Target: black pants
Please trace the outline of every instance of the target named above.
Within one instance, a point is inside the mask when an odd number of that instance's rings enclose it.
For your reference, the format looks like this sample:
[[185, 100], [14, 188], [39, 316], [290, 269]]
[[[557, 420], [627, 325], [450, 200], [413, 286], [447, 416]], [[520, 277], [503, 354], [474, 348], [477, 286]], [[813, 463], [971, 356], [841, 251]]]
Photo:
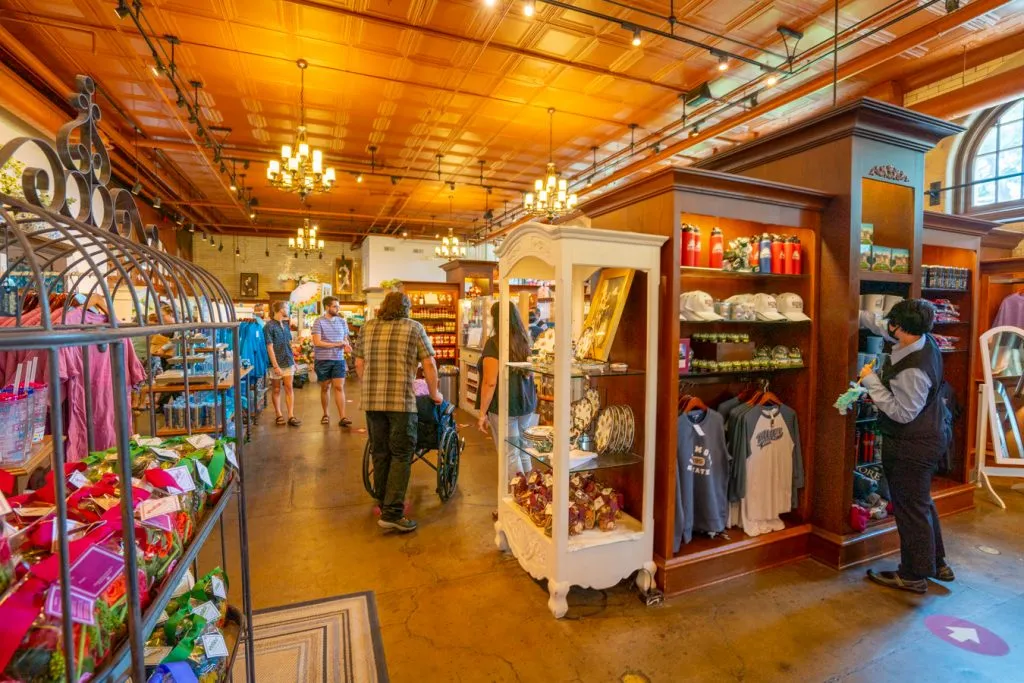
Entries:
[[388, 521], [395, 521], [403, 517], [404, 500], [410, 477], [412, 459], [417, 439], [417, 413], [367, 411], [366, 416], [373, 463], [373, 478], [374, 498], [381, 502], [381, 519]]
[[930, 493], [932, 479], [942, 455], [938, 441], [928, 442], [885, 436], [883, 444], [883, 468], [890, 490], [901, 548], [901, 561], [900, 574], [903, 578], [914, 580], [927, 578], [936, 575], [937, 565], [945, 563], [945, 553], [938, 514]]

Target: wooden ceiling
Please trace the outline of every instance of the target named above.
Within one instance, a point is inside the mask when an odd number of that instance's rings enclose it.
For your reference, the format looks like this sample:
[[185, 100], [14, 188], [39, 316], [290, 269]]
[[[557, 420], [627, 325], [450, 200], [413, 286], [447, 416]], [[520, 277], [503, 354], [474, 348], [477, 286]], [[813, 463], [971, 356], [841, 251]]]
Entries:
[[[204, 124], [231, 129], [215, 134], [258, 201], [258, 218], [252, 223], [209, 150], [202, 148], [166, 74], [155, 73], [152, 52], [131, 19], [115, 16], [116, 0], [0, 0], [0, 26], [70, 86], [76, 73], [89, 73], [99, 82], [107, 123], [119, 128], [122, 140], [133, 140], [132, 126], [139, 127], [142, 161], [152, 177], [175, 178], [173, 191], [147, 182], [146, 195], [161, 194], [164, 209], [176, 209], [215, 232], [248, 233], [258, 230], [293, 230], [307, 209], [320, 219], [322, 231], [354, 237], [371, 232], [431, 234], [453, 225], [463, 234], [481, 234], [486, 207], [500, 220], [506, 205], [516, 207], [548, 159], [548, 108], [554, 108], [553, 158], [563, 174], [577, 178], [581, 193], [589, 179], [638, 170], [656, 151], [687, 141], [680, 95], [708, 80], [717, 99], [688, 114], [703, 127], [729, 119], [752, 105], [739, 98], [759, 92], [756, 117], [657, 162], [683, 164], [833, 105], [832, 88], [820, 89], [778, 108], [772, 99], [832, 70], [833, 2], [820, 0], [675, 0], [676, 35], [692, 43], [644, 32], [638, 48], [623, 23], [669, 32], [667, 0], [537, 2], [534, 18], [523, 16], [523, 0], [443, 0], [150, 0], [142, 3], [143, 28], [153, 37], [176, 36], [175, 67], [181, 82], [197, 80]], [[882, 83], [922, 82], [922, 73], [952, 57], [1024, 30], [1024, 1], [973, 0], [964, 7], [986, 3], [986, 12], [839, 82], [838, 100], [870, 93]], [[848, 0], [839, 2], [840, 65], [868, 57], [900, 37], [922, 31], [947, 14], [944, 0]], [[293, 140], [300, 119], [298, 58], [307, 59], [305, 102], [310, 141], [338, 170], [337, 188], [302, 205], [297, 196], [267, 187], [266, 162]], [[765, 70], [739, 59], [781, 67], [787, 54], [779, 24], [805, 33], [796, 47], [796, 73], [769, 89]], [[120, 148], [122, 175], [131, 176], [134, 150]], [[732, 53], [724, 73], [709, 48]], [[371, 145], [377, 150], [371, 175]]]

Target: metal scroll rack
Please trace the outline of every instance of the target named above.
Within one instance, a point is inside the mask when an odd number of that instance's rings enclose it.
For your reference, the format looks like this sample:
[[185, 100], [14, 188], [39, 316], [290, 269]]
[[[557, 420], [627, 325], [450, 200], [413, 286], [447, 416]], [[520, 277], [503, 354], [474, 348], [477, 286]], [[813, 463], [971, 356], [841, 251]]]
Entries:
[[[14, 326], [0, 327], [0, 352], [43, 351], [48, 361], [49, 423], [53, 445], [52, 472], [65, 472], [66, 452], [59, 355], [62, 348], [81, 348], [84, 380], [89, 387], [89, 348], [97, 349], [109, 359], [112, 382], [118, 478], [122, 482], [132, 481], [129, 393], [125, 341], [154, 335], [185, 336], [198, 332], [229, 337], [233, 354], [230, 387], [235, 407], [233, 415], [238, 470], [221, 497], [198, 523], [195, 536], [144, 612], [138, 582], [127, 581], [127, 637], [89, 680], [145, 682], [145, 641], [158, 622], [175, 588], [190, 568], [198, 570], [198, 557], [204, 544], [219, 526], [222, 567], [227, 565], [224, 514], [232, 499], [237, 502], [240, 589], [229, 597], [241, 598], [243, 614], [238, 643], [245, 651], [247, 681], [255, 681], [244, 479], [245, 464], [238, 323], [228, 291], [209, 273], [162, 250], [155, 230], [145, 229], [130, 191], [108, 186], [111, 170], [109, 158], [97, 131], [99, 110], [92, 100], [95, 87], [91, 79], [80, 75], [68, 101], [80, 113], [58, 133], [56, 146], [44, 140], [18, 137], [0, 147], [1, 167], [24, 145], [45, 156], [49, 168], [26, 168], [22, 174], [22, 196], [0, 195], [0, 249], [7, 257], [7, 268], [0, 278], [1, 283], [13, 272], [30, 273], [30, 285], [18, 289]], [[54, 476], [57, 539], [54, 545], [60, 560], [59, 577], [61, 604], [72, 605], [67, 524], [68, 487], [63, 476]], [[74, 683], [76, 655], [71, 609], [63, 609], [61, 618], [65, 679]], [[124, 548], [135, 548], [136, 537], [132, 496], [119, 491]], [[71, 316], [75, 303], [106, 309], [106, 323], [85, 324], [85, 314]], [[52, 273], [58, 273], [69, 293], [62, 304], [51, 306]], [[24, 305], [29, 295], [37, 297], [41, 315], [38, 323], [26, 324]], [[117, 299], [129, 302], [135, 322], [123, 323], [114, 314]], [[87, 440], [90, 451], [94, 444], [92, 399], [86, 390]], [[135, 552], [124, 552], [125, 576], [136, 577], [138, 561]], [[160, 303], [171, 306], [173, 322], [164, 322], [160, 316]], [[76, 202], [67, 201], [68, 184], [77, 189]], [[184, 393], [187, 398], [190, 390], [186, 364]], [[218, 377], [217, 352], [213, 353], [214, 377]], [[155, 311], [157, 323], [147, 322]]]

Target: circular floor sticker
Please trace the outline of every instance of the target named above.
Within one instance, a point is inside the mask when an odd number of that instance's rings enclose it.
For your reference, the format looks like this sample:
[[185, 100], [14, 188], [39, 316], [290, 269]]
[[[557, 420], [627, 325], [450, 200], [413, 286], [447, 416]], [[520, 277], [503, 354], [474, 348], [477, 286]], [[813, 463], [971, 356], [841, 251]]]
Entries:
[[978, 550], [986, 554], [993, 555], [999, 555], [1002, 553], [997, 549], [990, 546], [980, 545], [982, 546], [977, 546]]
[[926, 618], [924, 623], [931, 633], [949, 644], [972, 653], [989, 656], [1003, 656], [1009, 653], [1010, 647], [999, 636], [985, 628], [969, 621], [946, 615], [933, 615]]

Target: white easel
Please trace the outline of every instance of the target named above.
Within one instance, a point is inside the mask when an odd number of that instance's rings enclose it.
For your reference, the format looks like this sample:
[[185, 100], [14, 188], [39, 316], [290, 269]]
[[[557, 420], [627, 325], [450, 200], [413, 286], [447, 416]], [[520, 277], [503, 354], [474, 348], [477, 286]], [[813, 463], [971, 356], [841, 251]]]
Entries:
[[[989, 478], [990, 476], [1013, 477], [1024, 477], [1024, 457], [1010, 458], [996, 408], [995, 387], [992, 369], [994, 349], [990, 348], [990, 340], [1002, 333], [1017, 334], [1024, 342], [1024, 329], [1011, 326], [1000, 326], [987, 331], [979, 337], [979, 342], [985, 382], [979, 390], [979, 403], [976, 452], [977, 470], [977, 488], [984, 488], [992, 501], [1005, 510], [1007, 505], [995, 491]], [[995, 457], [995, 466], [987, 466], [986, 461], [986, 454], [990, 433]], [[1021, 438], [1022, 425], [1015, 421], [1011, 427], [1018, 444], [1024, 444]], [[1024, 492], [1024, 484], [1015, 484], [1012, 489]]]

